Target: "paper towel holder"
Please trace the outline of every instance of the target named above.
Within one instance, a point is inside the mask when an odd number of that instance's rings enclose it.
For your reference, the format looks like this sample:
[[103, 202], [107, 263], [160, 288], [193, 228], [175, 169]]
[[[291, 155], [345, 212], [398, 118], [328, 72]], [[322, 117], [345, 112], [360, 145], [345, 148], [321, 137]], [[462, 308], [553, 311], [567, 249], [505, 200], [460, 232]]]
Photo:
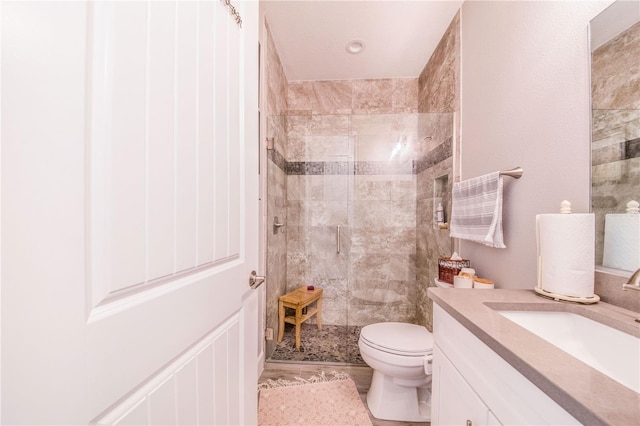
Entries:
[[[587, 296], [572, 296], [564, 294], [561, 294], [544, 289], [544, 282], [542, 273], [543, 269], [543, 257], [540, 252], [541, 237], [540, 236], [540, 224], [541, 220], [540, 216], [536, 216], [536, 229], [538, 250], [537, 263], [538, 279], [534, 291], [540, 295], [558, 301], [564, 301], [581, 303], [586, 304], [590, 304], [597, 303], [600, 299], [599, 295], [594, 294]], [[564, 199], [560, 204], [560, 214], [556, 216], [562, 216], [566, 217], [571, 216], [571, 203]], [[553, 289], [558, 291], [554, 286]]]
[[534, 287], [535, 292], [541, 295], [552, 299], [558, 301], [562, 300], [564, 301], [575, 302], [585, 304], [590, 304], [597, 303], [600, 299], [599, 295], [594, 294], [589, 297], [576, 297], [558, 294], [550, 292], [539, 287]]

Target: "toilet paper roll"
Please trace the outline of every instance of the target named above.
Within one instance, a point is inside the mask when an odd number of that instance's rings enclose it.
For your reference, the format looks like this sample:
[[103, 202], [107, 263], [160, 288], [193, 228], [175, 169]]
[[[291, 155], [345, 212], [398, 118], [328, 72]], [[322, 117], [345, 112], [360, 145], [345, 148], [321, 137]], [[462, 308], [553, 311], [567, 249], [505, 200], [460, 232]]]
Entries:
[[594, 295], [595, 222], [594, 214], [541, 214], [536, 217], [538, 247], [538, 287], [548, 292], [571, 297], [589, 297]]
[[603, 265], [608, 267], [630, 271], [634, 271], [640, 267], [640, 214], [607, 214], [605, 217], [605, 228], [603, 258]]

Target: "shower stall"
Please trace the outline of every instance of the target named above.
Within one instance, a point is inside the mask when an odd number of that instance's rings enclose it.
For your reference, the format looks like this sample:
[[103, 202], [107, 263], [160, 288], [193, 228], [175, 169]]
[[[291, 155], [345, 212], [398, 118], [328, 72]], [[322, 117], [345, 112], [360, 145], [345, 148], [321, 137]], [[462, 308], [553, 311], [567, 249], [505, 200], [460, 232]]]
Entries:
[[[304, 324], [301, 351], [296, 351], [289, 342], [266, 341], [267, 357], [273, 360], [312, 361], [362, 363], [356, 344], [360, 327], [382, 321], [416, 322], [419, 285], [426, 285], [418, 278], [421, 265], [420, 255], [429, 243], [420, 238], [420, 228], [433, 228], [435, 207], [439, 202], [448, 205], [447, 175], [433, 180], [433, 167], [451, 156], [453, 122], [451, 113], [411, 113], [351, 114], [293, 114], [268, 117], [267, 211], [269, 228], [267, 240], [267, 274], [269, 278], [266, 306], [266, 327], [278, 332], [278, 297], [303, 285], [313, 285], [323, 289], [322, 331], [318, 331], [312, 320]], [[292, 330], [286, 329], [285, 336], [294, 334]]]

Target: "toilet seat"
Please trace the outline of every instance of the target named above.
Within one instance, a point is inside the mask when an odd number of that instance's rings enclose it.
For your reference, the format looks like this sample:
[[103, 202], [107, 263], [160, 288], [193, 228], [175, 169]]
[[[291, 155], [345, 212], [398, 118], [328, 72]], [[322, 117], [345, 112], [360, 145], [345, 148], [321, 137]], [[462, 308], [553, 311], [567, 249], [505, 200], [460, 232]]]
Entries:
[[360, 341], [370, 347], [390, 354], [411, 357], [423, 357], [433, 351], [433, 336], [425, 327], [413, 324], [394, 322], [388, 322], [386, 323], [378, 323], [369, 325], [362, 328], [360, 334]]

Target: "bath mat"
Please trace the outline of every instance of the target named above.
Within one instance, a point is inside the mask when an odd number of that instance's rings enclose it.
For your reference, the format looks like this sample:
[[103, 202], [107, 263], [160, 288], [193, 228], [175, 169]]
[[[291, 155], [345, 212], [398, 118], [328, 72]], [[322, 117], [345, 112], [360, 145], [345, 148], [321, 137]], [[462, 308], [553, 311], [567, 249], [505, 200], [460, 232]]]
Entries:
[[329, 378], [323, 373], [308, 379], [298, 378], [294, 381], [278, 380], [272, 380], [259, 384], [260, 395], [259, 399], [258, 426], [293, 425], [363, 425], [372, 426], [369, 415], [361, 399], [354, 382], [346, 373], [333, 372]]

